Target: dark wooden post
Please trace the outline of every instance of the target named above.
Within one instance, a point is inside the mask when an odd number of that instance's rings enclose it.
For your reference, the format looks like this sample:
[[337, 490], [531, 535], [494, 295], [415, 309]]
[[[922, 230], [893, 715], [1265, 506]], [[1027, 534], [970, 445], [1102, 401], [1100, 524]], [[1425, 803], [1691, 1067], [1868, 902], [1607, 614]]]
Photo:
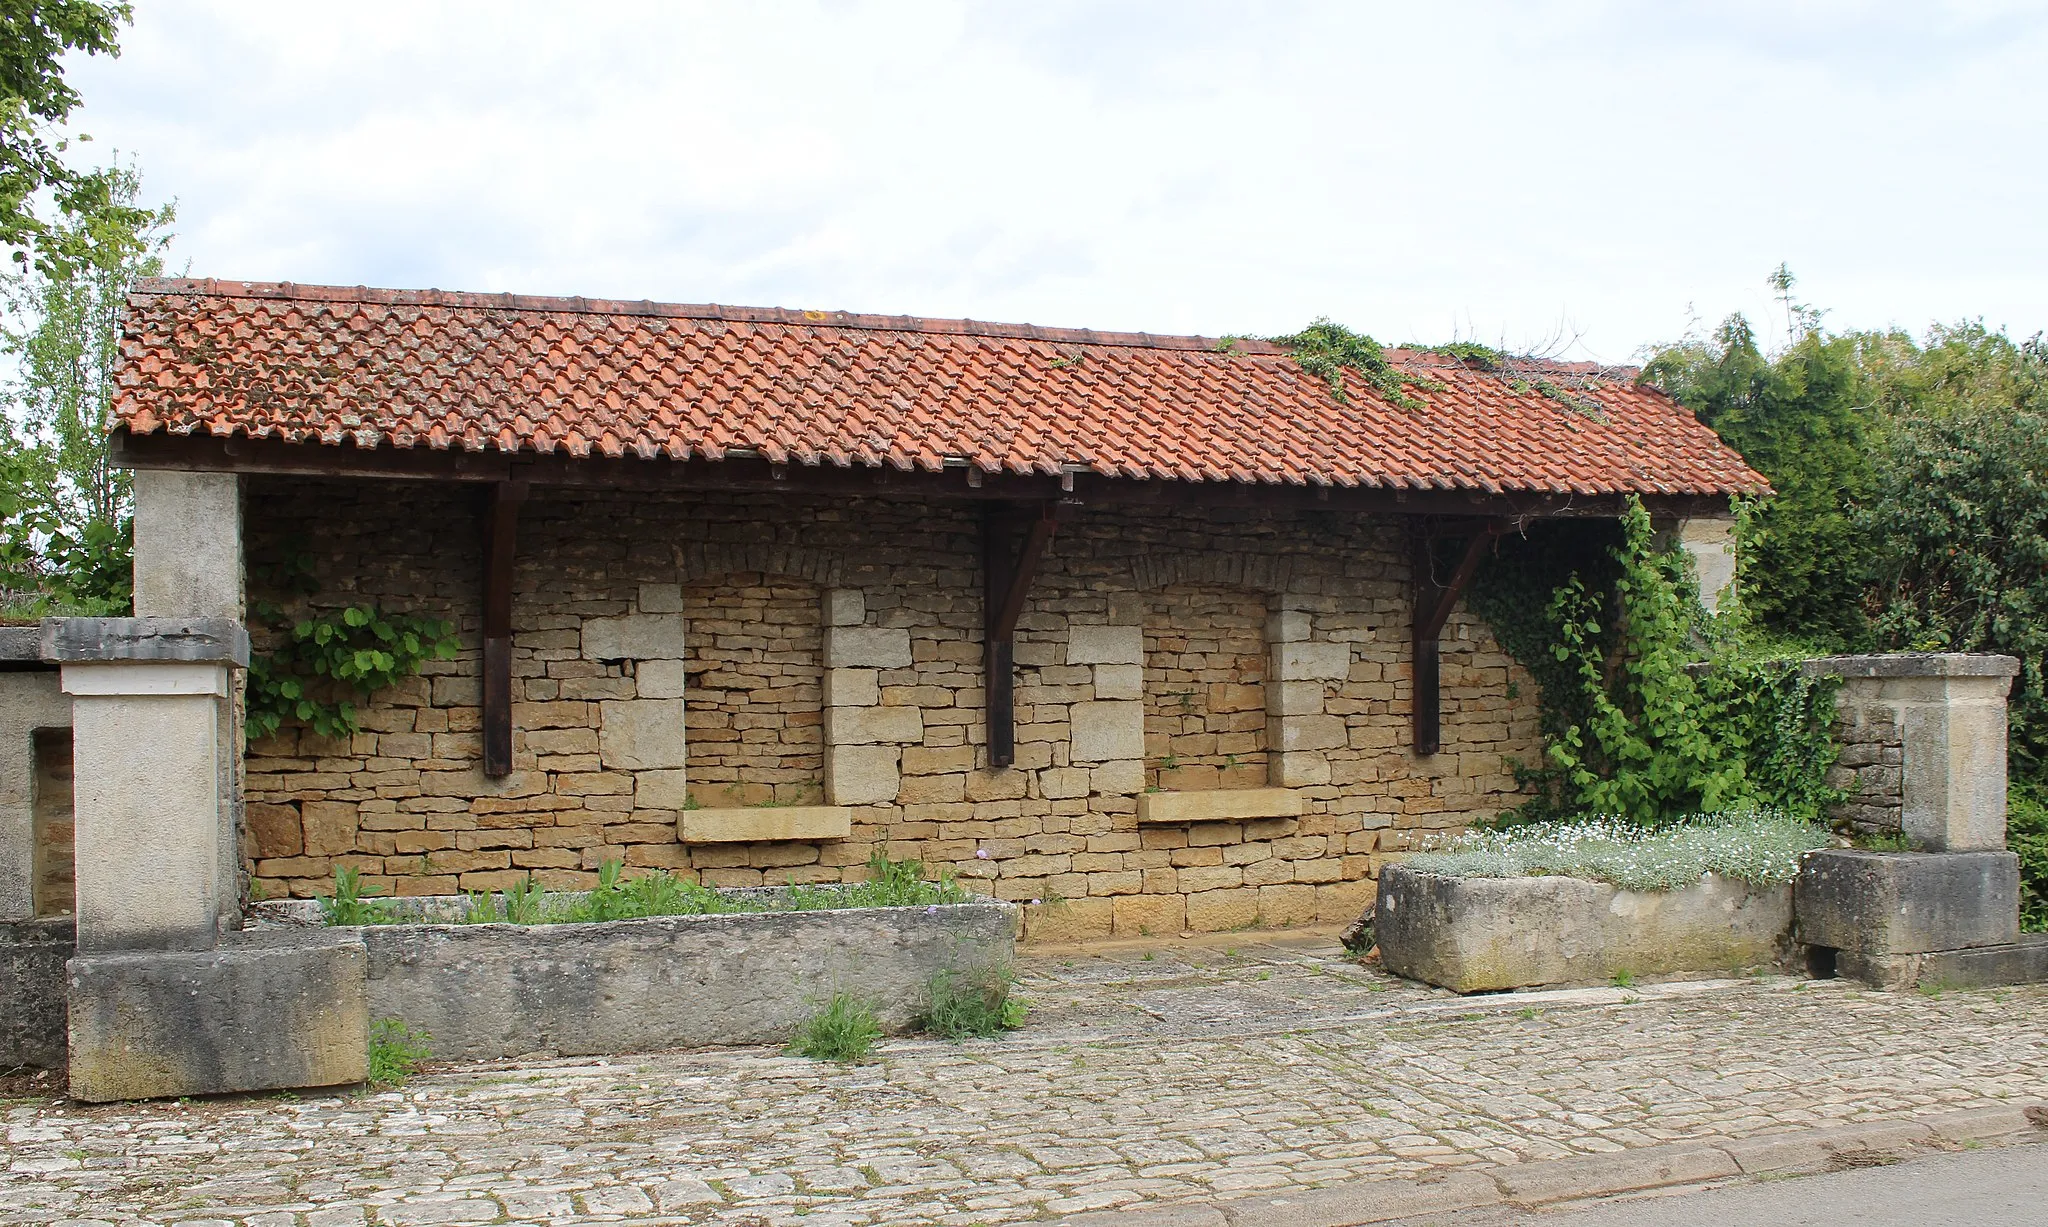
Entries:
[[1433, 535], [1424, 519], [1417, 516], [1411, 523], [1413, 590], [1412, 676], [1411, 681], [1413, 748], [1417, 755], [1434, 755], [1441, 750], [1440, 638], [1443, 625], [1473, 577], [1487, 547], [1504, 527], [1492, 521], [1471, 531], [1461, 558], [1448, 580], [1440, 580], [1436, 572]]
[[484, 534], [482, 723], [485, 776], [500, 779], [512, 771], [511, 666], [511, 610], [518, 510], [528, 491], [524, 481], [504, 481], [492, 485]]
[[1057, 525], [1057, 503], [1046, 502], [1028, 528], [1020, 551], [1014, 547], [1016, 507], [993, 500], [984, 509], [983, 526], [985, 681], [985, 707], [988, 762], [991, 767], [1009, 767], [1014, 761], [1014, 632], [1035, 573]]

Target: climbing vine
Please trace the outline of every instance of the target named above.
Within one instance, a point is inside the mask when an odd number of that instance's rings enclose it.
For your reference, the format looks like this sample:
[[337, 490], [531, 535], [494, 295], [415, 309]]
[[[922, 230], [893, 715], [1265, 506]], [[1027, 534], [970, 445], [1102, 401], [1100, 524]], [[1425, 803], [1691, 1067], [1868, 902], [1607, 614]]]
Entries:
[[[427, 660], [454, 658], [459, 647], [450, 621], [384, 611], [374, 604], [353, 605], [294, 618], [276, 601], [258, 600], [250, 604], [251, 621], [271, 632], [277, 649], [251, 657], [245, 732], [251, 742], [273, 733], [288, 720], [302, 722], [323, 737], [346, 736], [358, 731], [356, 704], [418, 671]], [[294, 550], [269, 576], [272, 590], [304, 599], [318, 590], [309, 556]]]
[[1353, 370], [1389, 402], [1407, 410], [1421, 410], [1426, 404], [1406, 390], [1410, 384], [1424, 391], [1436, 390], [1440, 385], [1402, 373], [1386, 357], [1384, 347], [1372, 337], [1355, 332], [1322, 316], [1297, 333], [1269, 338], [1272, 343], [1288, 348], [1295, 361], [1305, 372], [1325, 380], [1336, 400], [1347, 401], [1342, 372]]
[[[1656, 547], [1647, 512], [1633, 499], [1618, 531], [1560, 526], [1497, 559], [1476, 582], [1472, 603], [1540, 683], [1546, 761], [1520, 772], [1535, 794], [1515, 817], [1530, 820], [1602, 815], [1654, 827], [1692, 813], [1766, 807], [1811, 820], [1841, 796], [1825, 784], [1838, 752], [1832, 733], [1834, 679], [1807, 679], [1793, 662], [1755, 652], [1734, 629], [1703, 614], [1685, 556]], [[1608, 536], [1605, 561], [1596, 545]]]

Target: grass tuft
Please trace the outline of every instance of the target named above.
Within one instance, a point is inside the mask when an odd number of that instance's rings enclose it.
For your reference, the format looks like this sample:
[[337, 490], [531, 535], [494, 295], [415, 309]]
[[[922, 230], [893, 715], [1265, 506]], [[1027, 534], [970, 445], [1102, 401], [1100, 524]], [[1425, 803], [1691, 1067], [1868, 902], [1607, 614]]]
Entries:
[[418, 1071], [419, 1066], [431, 1057], [431, 1036], [423, 1031], [413, 1031], [397, 1018], [385, 1018], [373, 1022], [369, 1036], [367, 1081], [376, 1086], [401, 1087]]
[[928, 985], [927, 1006], [914, 1022], [917, 1029], [947, 1039], [987, 1038], [1022, 1026], [1028, 1013], [1028, 1004], [1012, 991], [1017, 979], [1011, 969], [1002, 965], [991, 965], [966, 973], [942, 971]]
[[849, 993], [839, 992], [800, 1026], [787, 1051], [813, 1059], [849, 1064], [866, 1060], [883, 1033], [872, 1004]]

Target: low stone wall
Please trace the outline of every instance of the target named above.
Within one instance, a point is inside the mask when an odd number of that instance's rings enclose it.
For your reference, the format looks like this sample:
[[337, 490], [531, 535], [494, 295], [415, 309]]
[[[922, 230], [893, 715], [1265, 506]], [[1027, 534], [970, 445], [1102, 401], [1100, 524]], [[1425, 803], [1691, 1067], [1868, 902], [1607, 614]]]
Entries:
[[66, 1015], [65, 964], [75, 949], [75, 925], [69, 917], [38, 920], [0, 921], [0, 1070], [23, 1066], [46, 1069], [63, 1068], [66, 1054]]
[[1609, 884], [1567, 877], [1453, 878], [1394, 865], [1382, 872], [1374, 929], [1383, 966], [1390, 972], [1464, 993], [1561, 984], [1605, 982], [1624, 972], [1636, 975], [1739, 970], [1781, 964], [1787, 956], [1793, 921], [1792, 886], [1756, 887], [1710, 875], [1694, 886], [1666, 892], [1627, 891]]
[[1013, 954], [1019, 909], [1013, 904], [977, 902], [939, 906], [665, 917], [591, 924], [425, 924], [356, 929], [367, 951], [367, 1006], [371, 1019], [396, 1018], [429, 1034], [435, 1059], [466, 1060], [539, 1054], [590, 1055], [730, 1044], [779, 1043], [838, 990], [871, 998], [886, 1028], [907, 1027], [935, 974], [1006, 963]]

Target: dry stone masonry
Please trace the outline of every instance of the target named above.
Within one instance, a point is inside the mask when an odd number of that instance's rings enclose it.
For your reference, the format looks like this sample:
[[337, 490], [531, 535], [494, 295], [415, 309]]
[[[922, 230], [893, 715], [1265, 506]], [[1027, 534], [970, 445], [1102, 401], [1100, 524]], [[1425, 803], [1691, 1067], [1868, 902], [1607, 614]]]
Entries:
[[[1445, 752], [1419, 759], [1407, 749], [1409, 583], [1405, 529], [1400, 520], [1284, 512], [1076, 509], [1063, 520], [1017, 623], [1015, 766], [991, 771], [984, 749], [980, 523], [971, 505], [900, 500], [535, 490], [521, 513], [513, 613], [513, 772], [491, 780], [480, 769], [480, 520], [473, 497], [452, 488], [244, 478], [253, 597], [288, 552], [305, 551], [321, 584], [311, 604], [365, 603], [457, 621], [464, 652], [374, 697], [352, 738], [323, 738], [290, 726], [248, 750], [248, 853], [258, 890], [271, 897], [323, 893], [339, 866], [402, 896], [499, 889], [534, 873], [552, 887], [587, 886], [607, 859], [732, 886], [858, 879], [874, 850], [948, 867], [997, 897], [1029, 903], [1034, 935], [1081, 937], [1350, 919], [1371, 897], [1379, 864], [1423, 835], [1493, 813], [1515, 801], [1510, 759], [1539, 753], [1534, 685], [1463, 611], [1444, 632]], [[259, 653], [276, 631], [252, 626]]]

